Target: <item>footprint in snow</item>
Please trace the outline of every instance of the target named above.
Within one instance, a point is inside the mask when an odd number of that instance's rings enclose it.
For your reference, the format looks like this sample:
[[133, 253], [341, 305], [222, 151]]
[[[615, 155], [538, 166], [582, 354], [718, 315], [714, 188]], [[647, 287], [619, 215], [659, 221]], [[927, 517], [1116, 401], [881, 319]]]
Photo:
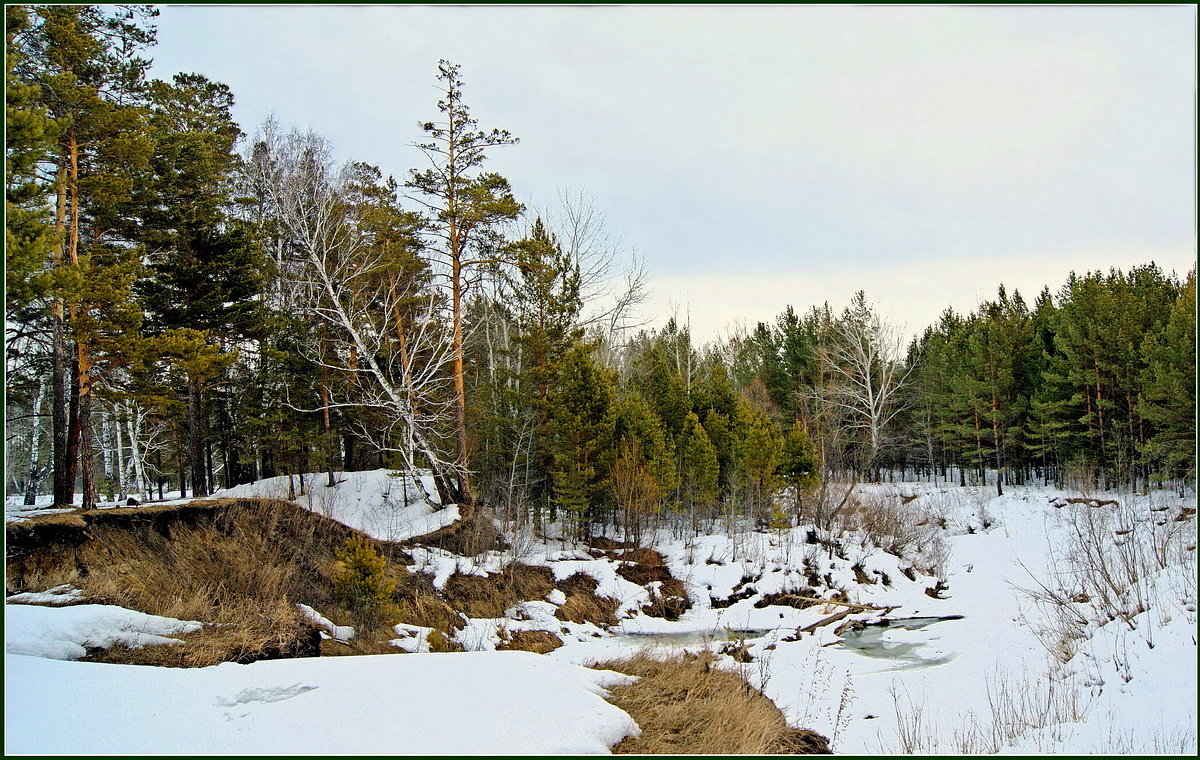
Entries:
[[263, 687], [244, 689], [231, 699], [218, 699], [215, 703], [222, 706], [231, 707], [256, 702], [268, 703], [286, 700], [317, 688], [318, 687], [296, 684], [286, 687]]

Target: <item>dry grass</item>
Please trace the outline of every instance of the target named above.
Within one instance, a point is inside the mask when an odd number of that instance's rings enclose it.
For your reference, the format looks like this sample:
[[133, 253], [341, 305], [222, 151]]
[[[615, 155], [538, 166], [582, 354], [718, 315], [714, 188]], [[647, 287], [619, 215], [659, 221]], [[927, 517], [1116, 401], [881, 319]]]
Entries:
[[552, 632], [539, 630], [537, 631], [508, 631], [503, 633], [504, 639], [496, 648], [500, 650], [514, 650], [527, 651], [542, 654], [555, 650], [563, 644], [561, 638]]
[[[23, 528], [10, 543], [7, 566], [9, 590], [39, 590], [67, 582], [83, 590], [91, 599], [153, 614], [208, 623], [203, 630], [179, 637], [186, 643], [129, 650], [118, 648], [92, 654], [94, 660], [185, 667], [317, 654], [319, 647], [311, 627], [302, 619], [294, 603], [307, 603], [338, 622], [347, 620], [332, 598], [329, 573], [335, 562], [334, 552], [355, 531], [287, 503], [264, 499], [235, 499], [166, 506], [73, 513], [74, 522], [48, 521]], [[356, 646], [373, 652], [386, 645], [386, 637], [364, 637]], [[402, 566], [388, 568], [399, 578], [408, 574]]]
[[631, 685], [612, 687], [610, 701], [632, 716], [642, 730], [641, 736], [624, 740], [612, 750], [618, 754], [823, 754], [829, 752], [826, 739], [812, 732], [788, 727], [782, 714], [774, 704], [735, 673], [716, 669], [711, 655], [684, 655], [662, 661], [639, 655], [629, 659], [597, 663], [593, 667], [634, 675], [640, 679]]
[[522, 601], [542, 599], [554, 589], [553, 572], [544, 567], [533, 567], [519, 563], [510, 563], [501, 572], [485, 576], [467, 575], [456, 573], [450, 577], [443, 589], [444, 597], [451, 607], [472, 618], [492, 618], [503, 617], [506, 610]]
[[598, 584], [594, 578], [583, 573], [576, 573], [557, 583], [556, 587], [564, 592], [566, 600], [557, 610], [556, 615], [559, 619], [577, 623], [589, 622], [604, 627], [616, 625], [617, 621], [615, 615], [619, 602], [611, 597], [595, 595]]

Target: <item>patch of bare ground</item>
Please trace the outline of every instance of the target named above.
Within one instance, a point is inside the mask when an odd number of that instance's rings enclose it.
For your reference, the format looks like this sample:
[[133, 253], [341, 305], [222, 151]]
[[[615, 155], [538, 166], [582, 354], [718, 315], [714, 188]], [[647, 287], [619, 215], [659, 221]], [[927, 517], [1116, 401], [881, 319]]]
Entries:
[[604, 627], [615, 625], [617, 621], [615, 613], [620, 603], [611, 597], [595, 594], [599, 584], [592, 576], [579, 572], [557, 582], [554, 586], [565, 594], [566, 600], [557, 610], [556, 615], [559, 619], [577, 623], [589, 622]]
[[623, 578], [638, 585], [649, 586], [653, 583], [650, 602], [642, 608], [643, 614], [675, 621], [692, 606], [684, 584], [670, 573], [663, 555], [655, 550], [644, 548], [634, 548], [613, 555], [621, 561], [616, 572]]
[[640, 726], [642, 733], [638, 738], [627, 738], [613, 748], [614, 754], [700, 754], [705, 755], [830, 754], [827, 740], [815, 732], [789, 727], [778, 707], [737, 674], [714, 667], [712, 655], [688, 655], [660, 661], [640, 654], [628, 659], [596, 663], [593, 667], [637, 676], [639, 680], [629, 685], [611, 687], [609, 701], [628, 713]]

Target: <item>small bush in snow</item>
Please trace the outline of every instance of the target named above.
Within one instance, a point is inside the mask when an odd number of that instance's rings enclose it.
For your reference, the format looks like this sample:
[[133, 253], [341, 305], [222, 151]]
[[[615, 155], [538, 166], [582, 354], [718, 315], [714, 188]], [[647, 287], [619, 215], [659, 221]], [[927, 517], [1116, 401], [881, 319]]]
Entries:
[[352, 536], [337, 553], [337, 564], [332, 578], [334, 595], [339, 604], [352, 615], [359, 626], [366, 630], [397, 622], [401, 616], [401, 610], [393, 601], [396, 583], [388, 572], [386, 561], [368, 541], [358, 536]]

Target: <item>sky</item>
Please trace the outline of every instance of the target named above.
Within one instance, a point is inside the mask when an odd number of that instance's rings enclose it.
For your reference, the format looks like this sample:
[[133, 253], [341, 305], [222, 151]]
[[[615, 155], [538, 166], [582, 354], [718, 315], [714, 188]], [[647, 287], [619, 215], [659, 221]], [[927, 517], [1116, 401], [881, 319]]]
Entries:
[[916, 332], [935, 321], [946, 306], [969, 312], [1002, 282], [1032, 299], [1044, 284], [1056, 291], [1069, 273], [1151, 262], [1184, 275], [1196, 260], [1196, 7], [1190, 6], [1117, 7], [727, 6], [270, 6], [160, 6], [154, 76], [195, 71], [230, 85], [237, 99], [234, 116], [249, 135], [272, 113], [281, 124], [324, 133], [342, 157], [368, 161], [399, 177], [425, 160], [412, 144], [422, 137], [418, 124], [437, 115], [436, 65], [441, 57], [461, 64], [466, 102], [482, 127], [509, 129], [522, 143], [493, 151], [487, 167], [504, 175], [530, 209], [551, 209], [562, 191], [590, 195], [622, 250], [645, 259], [652, 291], [643, 311], [659, 323], [675, 311], [701, 341], [726, 334], [732, 325], [773, 320], [789, 303], [801, 311], [827, 301], [836, 311], [861, 289], [883, 314]]

